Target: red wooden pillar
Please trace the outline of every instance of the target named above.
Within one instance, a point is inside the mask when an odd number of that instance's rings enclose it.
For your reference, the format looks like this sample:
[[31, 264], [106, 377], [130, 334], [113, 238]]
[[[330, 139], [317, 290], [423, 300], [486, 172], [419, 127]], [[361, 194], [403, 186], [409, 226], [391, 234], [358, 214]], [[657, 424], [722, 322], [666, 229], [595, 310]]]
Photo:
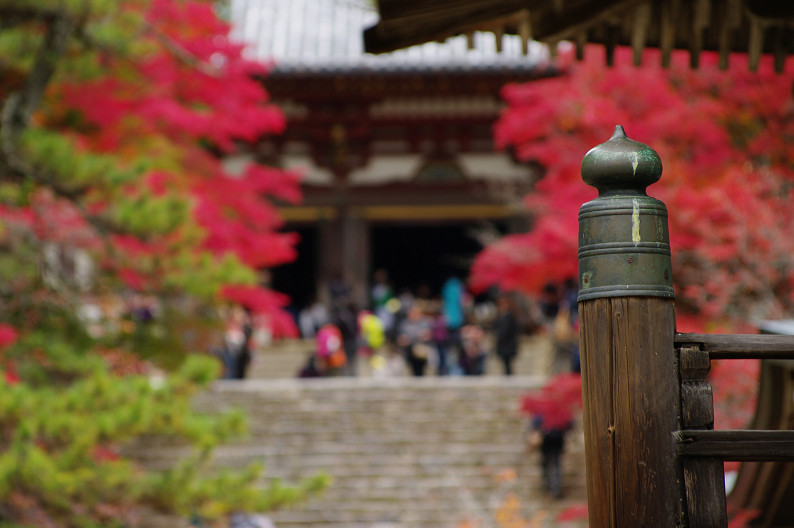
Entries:
[[676, 456], [675, 432], [679, 429], [679, 379], [674, 343], [675, 323], [666, 208], [663, 203], [646, 195], [645, 188], [659, 179], [662, 171], [661, 160], [652, 148], [627, 138], [619, 125], [610, 140], [587, 153], [582, 164], [582, 178], [600, 191], [598, 198], [583, 205], [579, 214], [579, 303], [588, 502], [591, 528], [676, 527], [683, 522], [682, 470]]

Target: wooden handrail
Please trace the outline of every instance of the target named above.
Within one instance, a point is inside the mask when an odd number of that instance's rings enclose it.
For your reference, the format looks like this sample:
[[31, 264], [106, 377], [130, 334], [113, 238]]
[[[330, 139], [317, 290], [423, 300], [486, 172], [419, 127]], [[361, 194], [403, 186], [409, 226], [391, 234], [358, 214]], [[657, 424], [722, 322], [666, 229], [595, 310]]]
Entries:
[[689, 345], [696, 345], [708, 353], [710, 359], [794, 359], [794, 336], [759, 334], [710, 334], [678, 333], [674, 337], [676, 346]]
[[699, 456], [714, 457], [732, 461], [771, 461], [776, 460], [789, 461], [794, 459], [794, 430], [684, 430], [679, 432], [679, 444], [678, 449], [679, 455], [688, 457]]

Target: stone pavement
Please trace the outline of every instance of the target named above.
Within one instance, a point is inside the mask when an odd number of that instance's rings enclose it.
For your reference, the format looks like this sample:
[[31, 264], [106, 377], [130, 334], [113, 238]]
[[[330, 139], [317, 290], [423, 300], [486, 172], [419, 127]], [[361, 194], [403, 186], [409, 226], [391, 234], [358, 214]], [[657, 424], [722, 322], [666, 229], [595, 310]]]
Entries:
[[[583, 439], [580, 428], [570, 434], [564, 464], [564, 497], [552, 500], [541, 484], [538, 452], [527, 453], [524, 441], [525, 419], [517, 413], [519, 398], [523, 393], [542, 384], [550, 347], [541, 337], [525, 341], [518, 367], [519, 375], [508, 378], [501, 375], [498, 364], [489, 364], [488, 375], [480, 377], [373, 378], [275, 379], [280, 372], [295, 372], [304, 358], [306, 342], [288, 343], [256, 359], [254, 370], [259, 379], [218, 382], [195, 402], [198, 408], [213, 413], [240, 407], [249, 415], [250, 437], [217, 450], [216, 463], [228, 467], [242, 467], [255, 460], [266, 465], [266, 478], [279, 477], [290, 483], [321, 471], [331, 475], [333, 482], [325, 494], [269, 515], [280, 528], [454, 528], [478, 526], [483, 528], [585, 526], [587, 521], [562, 522], [557, 519], [563, 511], [585, 504]], [[154, 450], [142, 445], [137, 457], [152, 466], [166, 466], [181, 453], [180, 448], [161, 446]], [[147, 528], [179, 526], [175, 520], [152, 519]], [[515, 523], [517, 515], [525, 524]]]

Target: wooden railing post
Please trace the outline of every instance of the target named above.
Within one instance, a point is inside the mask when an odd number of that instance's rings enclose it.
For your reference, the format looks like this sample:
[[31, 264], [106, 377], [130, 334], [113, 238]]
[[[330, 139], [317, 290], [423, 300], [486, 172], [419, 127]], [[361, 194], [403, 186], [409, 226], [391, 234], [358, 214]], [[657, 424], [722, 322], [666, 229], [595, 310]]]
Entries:
[[[716, 457], [690, 457], [682, 460], [687, 505], [688, 523], [691, 528], [722, 528], [727, 527], [724, 466], [723, 459]], [[714, 425], [713, 397], [711, 387], [706, 377], [710, 369], [709, 353], [694, 346], [682, 346], [679, 351], [679, 368], [681, 384], [681, 426], [689, 431], [712, 430]]]
[[588, 501], [591, 528], [673, 527], [683, 525], [682, 469], [677, 457], [676, 431], [679, 427], [679, 378], [674, 346], [675, 320], [666, 205], [646, 195], [645, 188], [660, 179], [662, 170], [660, 158], [652, 148], [627, 138], [619, 125], [611, 139], [588, 152], [582, 163], [582, 179], [599, 190], [599, 197], [583, 205], [579, 214], [579, 305]]

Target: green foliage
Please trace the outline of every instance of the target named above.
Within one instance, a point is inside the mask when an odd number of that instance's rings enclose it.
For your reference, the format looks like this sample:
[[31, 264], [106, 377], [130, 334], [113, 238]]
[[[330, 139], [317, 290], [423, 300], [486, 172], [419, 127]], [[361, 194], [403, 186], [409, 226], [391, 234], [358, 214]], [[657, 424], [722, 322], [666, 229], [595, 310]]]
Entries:
[[257, 276], [255, 272], [241, 263], [236, 256], [229, 254], [219, 261], [208, 252], [197, 255], [183, 253], [178, 259], [181, 265], [190, 266], [193, 271], [189, 274], [175, 275], [169, 278], [168, 285], [177, 288], [182, 289], [197, 297], [206, 298], [216, 295], [219, 287], [224, 283], [245, 284], [256, 284]]
[[4, 58], [4, 63], [1, 67], [5, 70], [25, 70], [29, 69], [33, 61], [33, 57], [29, 50], [34, 49], [40, 43], [41, 37], [38, 31], [31, 31], [29, 27], [13, 27], [0, 32], [0, 53]]
[[116, 201], [114, 219], [116, 224], [123, 227], [129, 233], [141, 235], [149, 235], [169, 233], [184, 223], [188, 216], [190, 206], [183, 199], [173, 196], [158, 198], [147, 193], [129, 198], [122, 198]]
[[112, 188], [128, 183], [136, 181], [144, 171], [145, 166], [137, 165], [129, 169], [119, 164], [119, 160], [113, 156], [92, 153], [76, 148], [72, 140], [60, 133], [43, 129], [32, 128], [25, 131], [22, 137], [22, 146], [25, 150], [26, 157], [41, 170], [45, 171], [54, 177], [62, 179], [61, 184], [73, 191], [78, 191], [89, 186], [103, 185]]
[[[163, 511], [214, 518], [235, 510], [260, 511], [291, 503], [326, 486], [326, 478], [321, 475], [292, 488], [274, 480], [264, 489], [258, 487], [263, 467], [255, 464], [242, 471], [208, 472], [212, 449], [220, 443], [246, 433], [245, 418], [238, 412], [208, 416], [190, 411], [191, 396], [216, 378], [218, 366], [214, 358], [190, 356], [173, 375], [157, 379], [141, 376], [117, 376], [110, 374], [99, 358], [73, 349], [60, 341], [45, 345], [43, 336], [35, 336], [17, 344], [15, 348], [31, 351], [46, 349], [46, 357], [28, 363], [29, 370], [39, 365], [52, 369], [49, 376], [38, 378], [49, 385], [39, 385], [33, 376], [22, 383], [3, 388], [0, 395], [0, 502], [19, 494], [35, 497], [38, 505], [59, 526], [118, 526], [123, 510], [134, 504], [146, 504]], [[156, 445], [162, 445], [163, 439], [179, 439], [178, 446], [184, 446], [182, 458], [171, 468], [161, 472], [148, 472], [120, 454], [136, 445], [141, 437], [154, 439]], [[76, 376], [71, 382], [53, 383], [55, 371]], [[113, 518], [104, 519], [102, 511], [117, 511]]]

